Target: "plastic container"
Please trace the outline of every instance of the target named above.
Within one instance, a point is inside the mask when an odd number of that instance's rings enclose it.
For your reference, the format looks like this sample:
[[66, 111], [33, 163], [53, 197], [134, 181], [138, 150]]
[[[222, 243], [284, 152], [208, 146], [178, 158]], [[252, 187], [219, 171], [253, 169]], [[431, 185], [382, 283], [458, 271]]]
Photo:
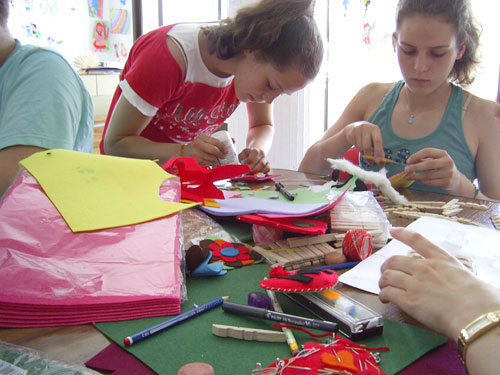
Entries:
[[214, 133], [210, 136], [219, 140], [223, 143], [225, 147], [228, 152], [225, 158], [219, 159], [220, 165], [236, 164], [240, 164], [236, 150], [233, 142], [229, 133], [225, 130], [221, 130]]

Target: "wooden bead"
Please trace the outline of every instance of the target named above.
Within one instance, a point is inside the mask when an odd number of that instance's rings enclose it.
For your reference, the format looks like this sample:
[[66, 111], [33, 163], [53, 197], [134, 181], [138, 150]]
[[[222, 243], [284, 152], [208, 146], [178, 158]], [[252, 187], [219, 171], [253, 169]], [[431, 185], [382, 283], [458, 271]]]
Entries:
[[189, 363], [181, 367], [178, 372], [177, 375], [214, 375], [214, 370], [212, 366], [208, 364], [199, 362], [192, 362], [194, 363]]
[[325, 255], [325, 264], [327, 265], [334, 264], [343, 263], [347, 261], [347, 259], [344, 254], [343, 254], [340, 252], [332, 252]]

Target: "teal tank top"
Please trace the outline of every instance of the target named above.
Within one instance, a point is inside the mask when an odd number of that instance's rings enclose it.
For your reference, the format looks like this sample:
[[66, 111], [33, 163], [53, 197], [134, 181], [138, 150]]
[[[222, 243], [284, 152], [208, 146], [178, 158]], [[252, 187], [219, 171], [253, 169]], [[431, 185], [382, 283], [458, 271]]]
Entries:
[[[466, 142], [462, 124], [464, 92], [459, 86], [452, 84], [452, 92], [447, 107], [439, 125], [434, 132], [424, 137], [416, 139], [409, 139], [398, 136], [393, 130], [391, 124], [392, 113], [404, 81], [397, 82], [368, 121], [379, 126], [382, 135], [385, 158], [404, 163], [411, 155], [424, 148], [434, 148], [446, 150], [454, 161], [457, 169], [471, 181], [476, 178], [475, 159]], [[416, 181], [409, 188], [414, 189], [437, 192], [447, 194], [446, 189], [428, 186]], [[386, 164], [387, 176], [389, 177], [404, 170], [403, 166], [392, 164]], [[381, 166], [375, 165], [371, 166], [362, 158], [359, 165], [365, 170], [379, 170]]]

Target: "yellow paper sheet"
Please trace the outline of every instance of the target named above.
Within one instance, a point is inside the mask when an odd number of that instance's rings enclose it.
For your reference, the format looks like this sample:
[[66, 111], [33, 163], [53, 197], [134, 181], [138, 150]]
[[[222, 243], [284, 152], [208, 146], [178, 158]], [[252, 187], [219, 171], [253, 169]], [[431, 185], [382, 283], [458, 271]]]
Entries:
[[34, 176], [73, 232], [89, 231], [136, 224], [167, 216], [195, 205], [176, 202], [162, 201], [159, 196], [159, 188], [164, 180], [174, 177], [166, 172], [153, 161], [109, 156], [57, 149], [39, 152], [21, 161], [20, 164]]

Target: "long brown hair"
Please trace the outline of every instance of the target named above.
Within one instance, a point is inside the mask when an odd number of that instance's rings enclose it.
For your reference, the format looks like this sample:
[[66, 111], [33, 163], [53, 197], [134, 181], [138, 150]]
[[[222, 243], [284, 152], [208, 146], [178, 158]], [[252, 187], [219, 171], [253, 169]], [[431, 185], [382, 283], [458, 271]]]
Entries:
[[479, 40], [481, 31], [473, 16], [469, 0], [400, 0], [397, 7], [396, 24], [396, 32], [393, 33], [393, 43], [395, 44], [397, 40], [399, 28], [404, 19], [415, 14], [422, 14], [430, 16], [440, 17], [447, 23], [453, 25], [456, 32], [458, 44], [465, 43], [465, 51], [461, 59], [456, 60], [453, 68], [450, 74], [449, 78], [458, 84], [465, 85], [471, 84], [475, 78], [473, 72], [476, 66], [479, 62], [478, 53]]
[[307, 78], [314, 78], [318, 73], [323, 57], [323, 44], [316, 24], [312, 16], [312, 10], [315, 0], [262, 0], [257, 3], [240, 9], [234, 18], [229, 18], [221, 21], [219, 25], [204, 28], [204, 32], [209, 41], [211, 54], [216, 53], [217, 57], [223, 59], [228, 59], [247, 49], [255, 51], [261, 61], [270, 63], [277, 69], [281, 71], [293, 65]]

